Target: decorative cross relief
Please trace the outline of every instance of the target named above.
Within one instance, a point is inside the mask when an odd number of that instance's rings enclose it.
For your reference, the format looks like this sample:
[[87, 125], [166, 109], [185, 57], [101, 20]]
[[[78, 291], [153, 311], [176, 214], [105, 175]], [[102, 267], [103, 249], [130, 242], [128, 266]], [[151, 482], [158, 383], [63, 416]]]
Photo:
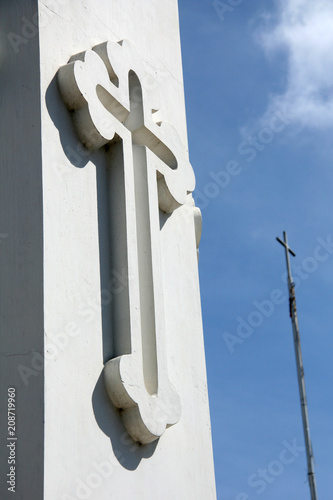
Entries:
[[[194, 174], [185, 149], [175, 129], [161, 120], [159, 109], [150, 92], [143, 83], [146, 75], [145, 63], [131, 43], [125, 40], [120, 42], [106, 42], [71, 58], [68, 64], [60, 68], [58, 74], [58, 85], [64, 101], [72, 114], [78, 137], [88, 149], [95, 150], [109, 144], [113, 162], [111, 183], [119, 183], [119, 189], [113, 190], [111, 212], [118, 213], [119, 225], [123, 226], [122, 233], [126, 242], [120, 249], [115, 245], [114, 251], [120, 265], [124, 265], [128, 273], [128, 286], [117, 300], [114, 312], [115, 317], [116, 357], [107, 362], [104, 368], [105, 381], [108, 394], [114, 405], [122, 411], [122, 417], [127, 430], [134, 440], [144, 443], [149, 443], [159, 438], [168, 427], [178, 422], [181, 414], [180, 398], [168, 377], [165, 341], [165, 329], [161, 261], [159, 209], [168, 213], [183, 205], [195, 186]], [[195, 224], [200, 233], [200, 215], [195, 208]]]

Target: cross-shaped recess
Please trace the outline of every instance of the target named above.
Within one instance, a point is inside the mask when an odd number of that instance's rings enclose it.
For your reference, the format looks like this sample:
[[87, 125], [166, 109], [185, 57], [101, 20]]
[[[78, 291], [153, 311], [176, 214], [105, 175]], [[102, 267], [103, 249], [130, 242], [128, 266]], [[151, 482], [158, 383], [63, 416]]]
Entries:
[[175, 130], [159, 119], [156, 104], [150, 101], [149, 91], [141, 85], [145, 75], [145, 64], [131, 44], [127, 41], [119, 43], [108, 42], [75, 57], [58, 71], [59, 88], [67, 106], [71, 110], [78, 135], [87, 148], [94, 149], [107, 145], [110, 164], [110, 183], [113, 187], [110, 199], [111, 226], [113, 234], [112, 257], [119, 269], [126, 269], [128, 273], [128, 287], [114, 298], [115, 357], [106, 363], [104, 373], [108, 393], [115, 406], [123, 410], [122, 415], [126, 428], [134, 439], [143, 443], [151, 442], [161, 436], [165, 428], [176, 423], [180, 417], [181, 408], [179, 396], [170, 382], [167, 367], [160, 239], [159, 208], [169, 213], [184, 203], [188, 194], [194, 189], [194, 175], [185, 150]]

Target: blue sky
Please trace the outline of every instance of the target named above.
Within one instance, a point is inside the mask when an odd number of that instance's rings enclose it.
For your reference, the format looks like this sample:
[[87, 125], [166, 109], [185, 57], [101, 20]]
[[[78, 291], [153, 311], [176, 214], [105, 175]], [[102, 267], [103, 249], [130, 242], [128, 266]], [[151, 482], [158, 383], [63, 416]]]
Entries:
[[305, 373], [311, 434], [315, 458], [318, 498], [332, 498], [331, 473], [333, 469], [332, 365], [333, 233], [332, 201], [333, 185], [333, 3], [329, 0], [228, 0], [218, 2], [199, 0], [179, 0], [190, 157], [197, 179], [195, 199], [203, 214], [203, 234], [200, 249], [200, 276], [217, 491], [219, 500], [303, 500], [310, 497], [307, 473], [292, 333], [288, 308], [284, 250], [274, 239], [287, 230], [290, 245], [297, 254], [292, 259]]

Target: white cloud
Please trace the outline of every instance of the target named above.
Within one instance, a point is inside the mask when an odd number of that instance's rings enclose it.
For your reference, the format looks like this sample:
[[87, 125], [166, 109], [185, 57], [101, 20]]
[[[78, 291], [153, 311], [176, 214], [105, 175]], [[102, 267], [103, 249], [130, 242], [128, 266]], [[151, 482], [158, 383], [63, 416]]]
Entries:
[[283, 94], [271, 96], [268, 107], [260, 122], [265, 123], [276, 108], [286, 109], [296, 123], [306, 127], [324, 128], [333, 126], [333, 0], [278, 0], [278, 20], [275, 26], [262, 32], [260, 36], [260, 42], [270, 58], [280, 51], [287, 60], [287, 83]]

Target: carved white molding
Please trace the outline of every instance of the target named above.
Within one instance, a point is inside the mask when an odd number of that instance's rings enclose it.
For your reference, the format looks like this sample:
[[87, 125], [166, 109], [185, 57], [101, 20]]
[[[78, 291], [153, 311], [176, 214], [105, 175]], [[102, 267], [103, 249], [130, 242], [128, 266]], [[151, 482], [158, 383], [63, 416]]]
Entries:
[[[175, 128], [163, 121], [159, 108], [146, 81], [146, 64], [131, 43], [125, 40], [120, 42], [106, 42], [71, 58], [70, 62], [59, 69], [58, 76], [59, 89], [67, 107], [71, 111], [78, 136], [87, 149], [95, 150], [111, 143], [113, 157], [122, 164], [124, 193], [118, 195], [124, 204], [124, 223], [126, 227], [126, 256], [121, 256], [128, 272], [128, 287], [117, 303], [116, 318], [117, 332], [121, 353], [106, 363], [104, 370], [107, 392], [114, 405], [122, 410], [122, 417], [127, 430], [134, 440], [144, 443], [152, 442], [161, 436], [166, 428], [178, 422], [181, 414], [180, 398], [168, 377], [165, 336], [164, 306], [161, 267], [159, 208], [163, 211], [169, 213], [184, 204], [195, 186], [195, 178], [186, 150]], [[194, 218], [198, 246], [201, 232], [201, 213], [194, 207]], [[130, 341], [125, 346], [121, 336], [129, 337]]]

